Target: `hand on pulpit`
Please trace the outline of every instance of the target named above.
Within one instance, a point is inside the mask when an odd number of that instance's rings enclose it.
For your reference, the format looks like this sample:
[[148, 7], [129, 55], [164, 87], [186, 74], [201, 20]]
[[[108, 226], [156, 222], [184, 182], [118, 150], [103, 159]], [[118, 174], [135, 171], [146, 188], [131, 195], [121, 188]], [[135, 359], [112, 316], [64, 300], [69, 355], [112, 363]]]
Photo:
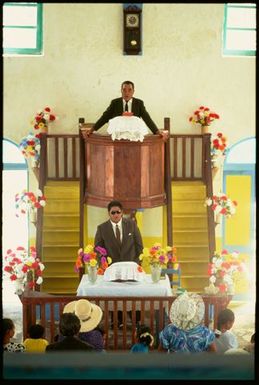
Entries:
[[169, 132], [166, 130], [159, 130], [159, 134], [162, 138], [165, 143], [168, 139], [169, 137]]
[[79, 128], [81, 128], [79, 129], [84, 128], [84, 130], [87, 136], [90, 136], [94, 131], [93, 127], [86, 126], [88, 125], [84, 123], [79, 123]]

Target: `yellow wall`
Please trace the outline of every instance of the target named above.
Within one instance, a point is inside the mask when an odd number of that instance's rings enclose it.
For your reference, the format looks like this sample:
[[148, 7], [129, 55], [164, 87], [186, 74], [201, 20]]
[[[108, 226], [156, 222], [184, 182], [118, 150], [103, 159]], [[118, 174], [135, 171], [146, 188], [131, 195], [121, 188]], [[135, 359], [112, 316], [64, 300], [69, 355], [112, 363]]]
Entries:
[[226, 179], [226, 184], [227, 188], [226, 192], [227, 196], [239, 203], [236, 209], [236, 213], [230, 218], [226, 220], [225, 235], [225, 243], [230, 246], [233, 245], [243, 246], [247, 246], [250, 242], [251, 232], [251, 227], [250, 223], [251, 219], [251, 177], [248, 175], [228, 175]]

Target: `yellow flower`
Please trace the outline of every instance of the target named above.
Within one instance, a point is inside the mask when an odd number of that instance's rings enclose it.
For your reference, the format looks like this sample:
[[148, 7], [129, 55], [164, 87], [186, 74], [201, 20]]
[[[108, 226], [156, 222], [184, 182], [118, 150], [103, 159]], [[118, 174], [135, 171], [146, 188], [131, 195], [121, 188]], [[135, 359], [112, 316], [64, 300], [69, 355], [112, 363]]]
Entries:
[[95, 259], [91, 259], [89, 263], [89, 265], [93, 267], [97, 265], [97, 260]]
[[109, 257], [107, 257], [107, 263], [110, 265], [112, 263], [112, 259]]
[[84, 250], [85, 253], [88, 254], [92, 252], [93, 252], [94, 249], [92, 245], [87, 245]]

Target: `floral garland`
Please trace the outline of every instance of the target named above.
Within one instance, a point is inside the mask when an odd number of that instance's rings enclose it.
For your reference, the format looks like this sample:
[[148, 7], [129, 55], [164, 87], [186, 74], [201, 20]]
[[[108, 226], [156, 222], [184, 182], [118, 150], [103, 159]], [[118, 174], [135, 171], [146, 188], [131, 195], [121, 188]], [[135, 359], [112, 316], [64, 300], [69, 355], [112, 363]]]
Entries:
[[79, 269], [83, 267], [85, 263], [87, 266], [98, 267], [97, 274], [102, 275], [105, 273], [104, 272], [108, 266], [112, 263], [112, 261], [111, 257], [107, 256], [107, 252], [106, 249], [99, 246], [95, 247], [91, 245], [87, 245], [84, 249], [84, 251], [81, 247], [78, 251], [78, 253], [74, 269], [75, 269], [75, 272], [79, 272]]
[[247, 284], [247, 280], [248, 274], [246, 265], [247, 257], [243, 256], [241, 257], [238, 252], [230, 252], [225, 249], [219, 253], [215, 253], [212, 258], [211, 262], [208, 266], [208, 275], [210, 276], [209, 280], [211, 285], [215, 285], [218, 289], [220, 293], [227, 293], [232, 294], [243, 286], [243, 287]]
[[40, 139], [31, 133], [30, 133], [25, 137], [23, 137], [19, 145], [19, 148], [26, 159], [31, 158], [37, 164], [39, 163], [40, 157]]
[[212, 196], [212, 198], [207, 198], [205, 201], [205, 206], [211, 206], [212, 209], [216, 215], [220, 214], [228, 218], [235, 214], [236, 212], [236, 206], [238, 205], [237, 201], [233, 200], [233, 201], [229, 198], [228, 198], [226, 194], [222, 193], [218, 193], [218, 194]]
[[46, 205], [46, 197], [42, 194], [41, 190], [37, 190], [37, 195], [36, 195], [32, 192], [28, 192], [24, 189], [21, 193], [17, 193], [15, 196], [15, 202], [16, 216], [19, 217], [19, 214], [25, 214], [30, 211], [35, 211], [35, 209], [37, 209]]
[[189, 118], [189, 121], [194, 124], [201, 124], [201, 126], [209, 126], [215, 119], [219, 119], [220, 117], [219, 115], [213, 112], [212, 113], [208, 107], [200, 106], [198, 110], [194, 111], [194, 115]]
[[5, 262], [4, 271], [5, 275], [9, 275], [10, 281], [15, 281], [20, 278], [25, 284], [28, 281], [29, 288], [33, 289], [37, 283], [39, 285], [43, 282], [42, 273], [45, 267], [37, 256], [35, 247], [30, 247], [28, 252], [23, 246], [18, 246], [15, 251], [8, 249], [4, 258]]
[[167, 246], [163, 249], [160, 243], [155, 243], [151, 248], [147, 248], [145, 247], [142, 254], [140, 254], [139, 259], [140, 261], [148, 264], [154, 266], [166, 267], [168, 263], [172, 263], [174, 264], [174, 268], [176, 269], [180, 266], [177, 262], [176, 249], [176, 247]]

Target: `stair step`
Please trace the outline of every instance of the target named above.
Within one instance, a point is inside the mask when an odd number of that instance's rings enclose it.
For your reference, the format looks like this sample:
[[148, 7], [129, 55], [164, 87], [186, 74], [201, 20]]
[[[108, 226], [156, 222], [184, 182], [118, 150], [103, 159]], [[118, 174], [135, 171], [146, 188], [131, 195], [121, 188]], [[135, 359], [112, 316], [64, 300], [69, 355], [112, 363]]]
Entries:
[[204, 233], [204, 231], [207, 235], [207, 228], [188, 228], [180, 229], [174, 228], [173, 231], [173, 233]]
[[79, 277], [77, 273], [73, 273], [73, 271], [70, 275], [70, 273], [63, 273], [51, 272], [47, 272], [49, 273], [44, 273], [43, 279], [45, 280], [46, 279], [53, 278], [57, 279], [66, 278], [71, 279], [75, 279]]

